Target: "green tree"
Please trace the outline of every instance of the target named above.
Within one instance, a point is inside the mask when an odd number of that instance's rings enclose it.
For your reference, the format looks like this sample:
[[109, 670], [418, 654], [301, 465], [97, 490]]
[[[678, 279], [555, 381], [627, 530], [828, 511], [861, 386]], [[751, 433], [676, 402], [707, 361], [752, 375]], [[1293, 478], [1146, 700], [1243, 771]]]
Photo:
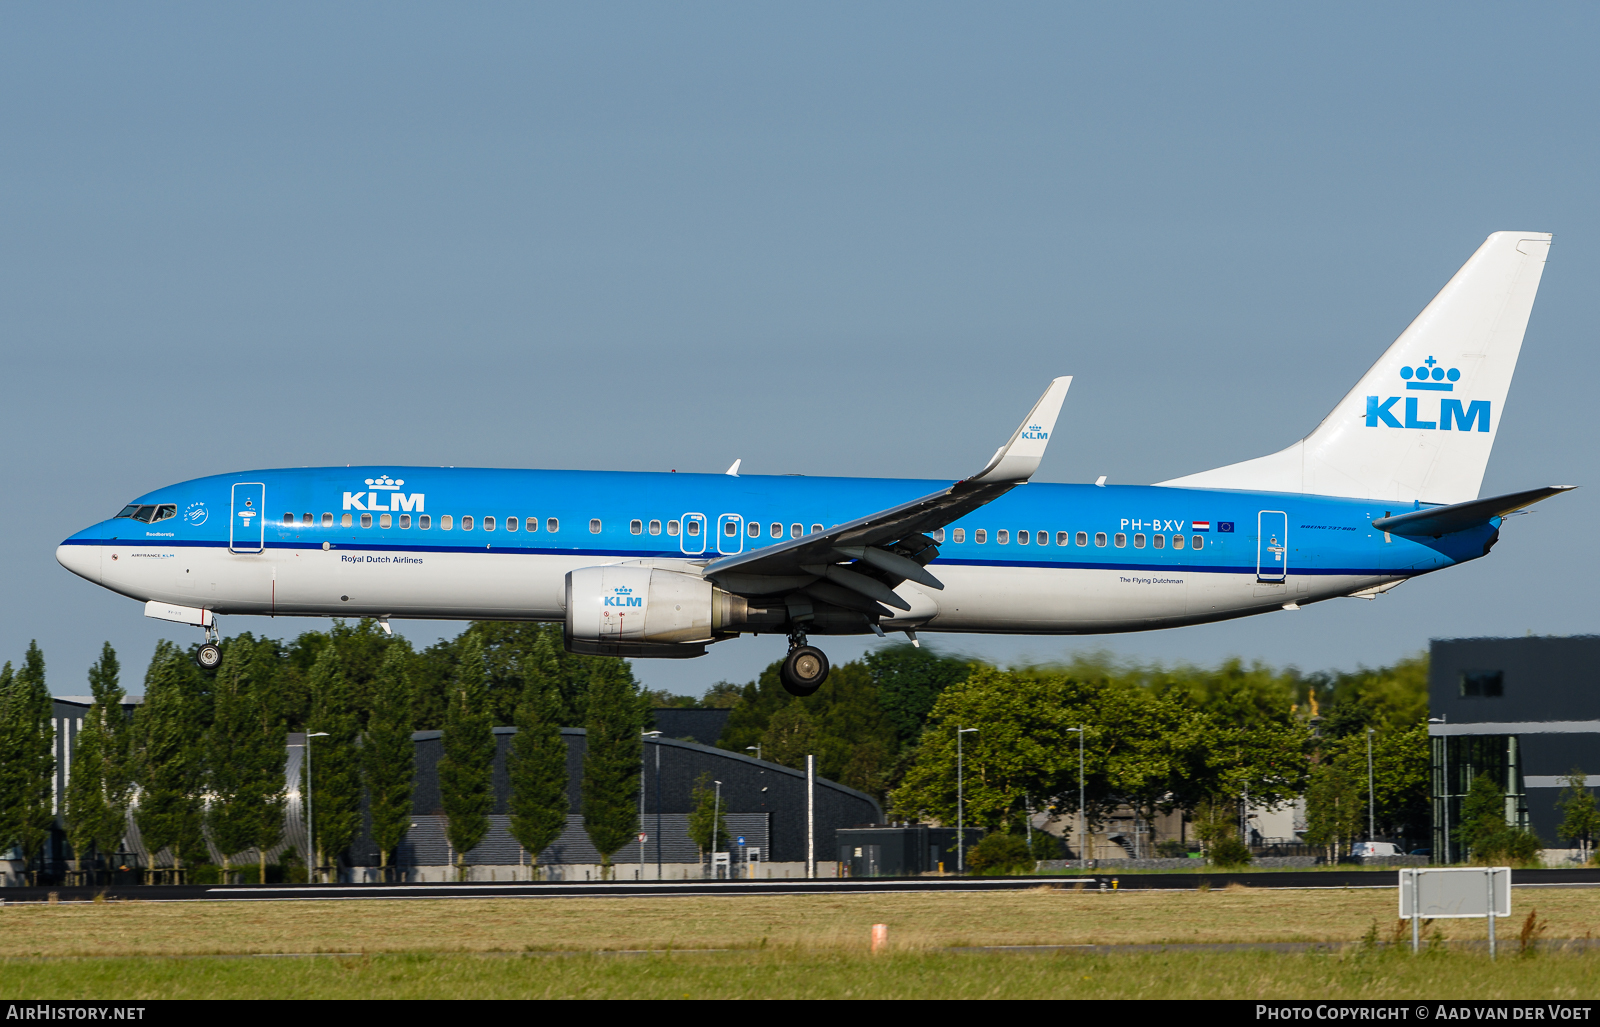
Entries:
[[641, 728], [644, 714], [631, 673], [617, 660], [611, 674], [595, 674], [590, 679], [587, 700], [586, 747], [583, 761], [582, 810], [585, 832], [601, 856], [603, 876], [610, 878], [612, 855], [634, 839], [639, 828], [638, 815], [639, 782], [642, 754]]
[[168, 851], [175, 877], [181, 877], [185, 862], [203, 862], [207, 855], [202, 833], [202, 796], [205, 783], [203, 748], [205, 733], [199, 676], [188, 656], [169, 640], [159, 641], [145, 677], [144, 700], [133, 718], [133, 736], [140, 797], [135, 818], [144, 846], [153, 860], [162, 849]]
[[287, 803], [287, 731], [284, 705], [279, 701], [280, 665], [277, 642], [261, 638], [253, 643], [245, 674], [246, 679], [245, 704], [251, 717], [245, 725], [246, 735], [241, 757], [251, 770], [238, 794], [238, 800], [249, 812], [249, 846], [257, 851], [258, 883], [266, 884], [266, 853], [282, 839]]
[[[336, 644], [323, 647], [309, 677], [313, 704], [308, 722], [307, 755], [311, 773], [308, 781], [302, 764], [302, 794], [309, 792], [313, 838], [311, 851], [318, 867], [332, 866], [336, 876], [338, 861], [354, 840], [360, 825], [361, 787], [357, 741], [359, 720], [342, 664], [342, 653]], [[327, 737], [309, 737], [322, 732]]]
[[0, 844], [20, 846], [25, 861], [31, 864], [41, 851], [54, 820], [51, 800], [54, 766], [53, 701], [44, 682], [44, 659], [36, 643], [31, 643], [22, 666], [14, 674], [8, 662], [0, 673], [0, 778]]
[[1565, 785], [1556, 804], [1556, 810], [1562, 817], [1558, 830], [1560, 836], [1574, 842], [1580, 850], [1580, 860], [1586, 864], [1591, 860], [1596, 836], [1600, 834], [1600, 810], [1593, 791], [1588, 788], [1585, 773], [1580, 769], [1574, 768], [1567, 777]]
[[703, 861], [707, 852], [725, 851], [730, 836], [726, 824], [726, 807], [718, 802], [716, 790], [710, 772], [702, 772], [698, 777], [691, 791], [690, 800], [691, 810], [688, 817], [688, 834], [699, 850], [699, 859]]
[[867, 653], [862, 660], [874, 686], [889, 729], [893, 732], [896, 749], [912, 745], [917, 741], [938, 697], [944, 689], [966, 678], [973, 668], [970, 662], [957, 657], [942, 654], [928, 647], [915, 647], [907, 642], [880, 648]]
[[818, 748], [817, 729], [804, 703], [794, 702], [783, 707], [769, 719], [767, 729], [761, 739], [763, 757], [768, 761], [798, 769], [804, 769], [807, 755], [816, 755]]
[[92, 852], [98, 857], [114, 855], [124, 838], [131, 785], [129, 779], [127, 718], [123, 708], [124, 694], [119, 682], [120, 669], [114, 649], [105, 642], [100, 660], [90, 668], [89, 679], [93, 700], [75, 741], [75, 756], [66, 796], [66, 813], [69, 841], [80, 873], [85, 856]]
[[408, 673], [410, 651], [402, 644], [392, 644], [388, 648], [377, 678], [373, 708], [369, 717], [362, 747], [363, 777], [369, 799], [372, 835], [380, 856], [380, 866], [386, 879], [391, 857], [404, 837], [411, 823], [414, 768], [414, 744], [411, 737], [411, 691]]
[[1324, 848], [1331, 863], [1349, 851], [1350, 846], [1365, 830], [1366, 798], [1366, 778], [1353, 773], [1348, 760], [1334, 759], [1317, 765], [1311, 772], [1309, 787], [1306, 794], [1307, 843]]
[[447, 837], [455, 853], [459, 878], [466, 880], [466, 854], [483, 840], [490, 828], [488, 816], [493, 806], [492, 775], [496, 748], [485, 683], [484, 655], [481, 640], [469, 632], [463, 643], [454, 686], [447, 709], [443, 737], [444, 752], [438, 766], [441, 795], [447, 819]]
[[509, 755], [510, 799], [510, 833], [530, 855], [534, 874], [538, 876], [538, 855], [561, 837], [569, 808], [567, 762], [568, 750], [560, 732], [559, 666], [549, 638], [541, 638], [523, 668], [524, 686], [515, 717], [516, 730]]
[[258, 770], [252, 764], [260, 749], [254, 744], [257, 724], [246, 668], [253, 654], [253, 637], [246, 634], [227, 641], [213, 684], [213, 718], [206, 737], [205, 749], [209, 795], [204, 818], [213, 844], [222, 857], [223, 883], [230, 883], [231, 858], [252, 846], [258, 833], [253, 822], [257, 812], [248, 797]]
[[1461, 803], [1460, 820], [1454, 831], [1456, 843], [1467, 849], [1474, 860], [1493, 847], [1494, 839], [1507, 828], [1504, 794], [1489, 774], [1483, 773], [1475, 777]]
[[991, 832], [982, 838], [966, 855], [966, 862], [969, 869], [978, 874], [989, 876], [1032, 872], [1035, 864], [1035, 859], [1025, 839], [1020, 835], [998, 832]]

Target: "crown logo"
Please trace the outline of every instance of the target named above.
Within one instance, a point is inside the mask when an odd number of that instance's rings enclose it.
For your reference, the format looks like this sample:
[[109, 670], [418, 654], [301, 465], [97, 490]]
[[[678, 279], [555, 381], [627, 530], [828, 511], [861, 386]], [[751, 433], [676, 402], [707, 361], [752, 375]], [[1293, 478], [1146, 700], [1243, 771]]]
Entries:
[[403, 479], [391, 479], [387, 474], [375, 479], [366, 479], [365, 484], [374, 489], [385, 490], [396, 490], [405, 484]]
[[631, 588], [623, 586], [624, 587], [618, 587], [614, 589], [614, 594], [619, 595], [631, 595], [632, 591]]
[[1460, 379], [1462, 373], [1456, 368], [1445, 369], [1430, 355], [1422, 364], [1415, 367], [1405, 366], [1400, 369], [1399, 374], [1402, 379], [1407, 381], [1407, 390], [1437, 391], [1453, 392], [1453, 383]]

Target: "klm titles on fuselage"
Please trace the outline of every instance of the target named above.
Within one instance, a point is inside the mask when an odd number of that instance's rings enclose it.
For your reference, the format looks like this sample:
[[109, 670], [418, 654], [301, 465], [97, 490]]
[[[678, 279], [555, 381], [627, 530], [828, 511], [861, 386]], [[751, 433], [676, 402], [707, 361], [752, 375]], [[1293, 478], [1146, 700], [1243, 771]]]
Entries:
[[[1491, 402], [1486, 400], [1467, 401], [1464, 406], [1462, 400], [1441, 398], [1437, 415], [1434, 420], [1423, 420], [1418, 397], [1405, 397], [1403, 424], [1393, 409], [1402, 397], [1366, 396], [1366, 427], [1386, 426], [1396, 428], [1448, 431], [1452, 430], [1490, 432]], [[1430, 355], [1424, 363], [1415, 367], [1403, 367], [1398, 373], [1410, 391], [1452, 392], [1461, 375], [1458, 368], [1445, 369]]]
[[346, 511], [355, 510], [370, 512], [425, 512], [423, 493], [408, 495], [398, 490], [405, 484], [404, 479], [395, 479], [385, 474], [375, 479], [366, 479], [365, 484], [371, 488], [370, 492], [344, 492], [342, 509]]

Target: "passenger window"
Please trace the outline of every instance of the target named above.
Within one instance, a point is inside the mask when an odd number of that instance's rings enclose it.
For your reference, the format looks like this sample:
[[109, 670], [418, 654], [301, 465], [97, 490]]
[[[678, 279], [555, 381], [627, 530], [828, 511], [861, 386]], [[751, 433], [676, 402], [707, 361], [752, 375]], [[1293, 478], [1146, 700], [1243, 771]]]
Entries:
[[1166, 536], [1157, 534], [1153, 536], [1152, 541], [1154, 549], [1161, 549], [1165, 548], [1166, 540]]
[[399, 518], [399, 527], [402, 529], [410, 529], [412, 524], [412, 518], [410, 514], [401, 514]]
[[599, 534], [602, 529], [602, 523], [600, 519], [596, 518], [592, 518], [589, 523], [589, 530], [591, 534]]
[[[1081, 531], [1076, 533], [1076, 545], [1080, 547], [1086, 547], [1088, 544], [1088, 537], [1086, 532]], [[1104, 545], [1103, 537], [1099, 544]]]
[[931, 534], [936, 543], [943, 544], [945, 541], [946, 533], [944, 528], [938, 528]]
[[770, 527], [770, 536], [775, 539], [783, 537], [783, 525], [778, 522], [773, 522]]
[[382, 513], [379, 518], [379, 525], [381, 529], [388, 529], [392, 528], [392, 515], [388, 513]]
[[363, 529], [372, 527], [372, 517], [370, 513], [362, 513], [360, 520], [360, 525]]
[[284, 513], [282, 519], [282, 525], [291, 526], [295, 524], [295, 515], [291, 513]]
[[738, 530], [737, 522], [730, 520], [724, 523], [724, 535], [727, 537], [732, 537], [736, 535]]
[[805, 533], [802, 524], [796, 523], [790, 525], [790, 537], [797, 539], [803, 537]]
[[1017, 541], [1019, 545], [1028, 545], [1030, 542], [1030, 531], [1026, 530], [1021, 530], [1017, 532]]
[[810, 534], [820, 534], [823, 530], [823, 525], [815, 523], [810, 526], [811, 529]]
[[530, 533], [536, 533], [539, 529], [539, 523], [537, 517], [530, 516], [525, 519], [526, 530]]
[[463, 515], [460, 520], [461, 530], [465, 531], [469, 531], [473, 530], [474, 523], [474, 519], [472, 515]]
[[444, 531], [448, 531], [452, 530], [453, 524], [453, 520], [452, 515], [442, 515], [440, 519], [440, 530]]
[[516, 532], [519, 528], [519, 519], [516, 517], [506, 517], [505, 529], [509, 532]]
[[642, 520], [634, 519], [630, 521], [630, 533], [634, 535], [640, 535], [643, 531], [643, 525]]
[[557, 533], [559, 530], [559, 519], [554, 517], [546, 518], [546, 530], [551, 533]]
[[1126, 547], [1127, 541], [1127, 536], [1123, 533], [1120, 532], [1115, 534], [1114, 539], [1114, 543], [1115, 547], [1120, 548]]
[[1068, 546], [1070, 543], [1070, 537], [1068, 532], [1064, 531], [1058, 531], [1056, 534], [1056, 544], [1059, 546]]
[[1134, 548], [1141, 549], [1145, 547], [1146, 541], [1146, 536], [1141, 533], [1134, 533], [1133, 540]]
[[1107, 544], [1107, 535], [1103, 532], [1099, 532], [1095, 534], [1095, 545], [1098, 547], [1105, 547]]
[[1196, 535], [1191, 538], [1191, 548], [1198, 551], [1204, 547], [1204, 540], [1203, 536]]
[[986, 529], [976, 529], [974, 533], [974, 539], [976, 544], [985, 544], [987, 540], [987, 534]]
[[687, 521], [685, 529], [689, 537], [696, 537], [700, 534], [701, 528], [701, 522], [697, 519]]
[[955, 543], [960, 544], [965, 542], [965, 528], [958, 527], [953, 530], [953, 539]]
[[999, 529], [996, 533], [996, 538], [997, 544], [1004, 545], [1009, 543], [1009, 532], [1005, 529]]
[[431, 515], [422, 514], [419, 518], [419, 526], [421, 530], [429, 530], [431, 527]]
[[679, 535], [680, 527], [678, 520], [669, 520], [667, 523], [667, 535], [675, 537]]
[[761, 527], [760, 522], [750, 521], [747, 526], [749, 537], [754, 538], [760, 537], [761, 531]]
[[1180, 550], [1184, 548], [1184, 536], [1180, 535], [1174, 535], [1172, 538], [1172, 548], [1176, 550]]
[[302, 514], [302, 525], [307, 526], [313, 526], [315, 522], [315, 518], [313, 514], [309, 513]]
[[1036, 540], [1039, 545], [1044, 546], [1049, 544], [1049, 532], [1040, 530], [1036, 534]]
[[495, 530], [496, 526], [496, 519], [492, 516], [485, 516], [483, 519], [483, 530], [487, 532], [491, 532]]
[[659, 519], [654, 519], [649, 522], [649, 534], [653, 536], [659, 536], [662, 531], [662, 523]]
[[341, 515], [340, 525], [343, 527], [351, 527], [353, 524], [353, 516], [349, 513], [345, 513]]

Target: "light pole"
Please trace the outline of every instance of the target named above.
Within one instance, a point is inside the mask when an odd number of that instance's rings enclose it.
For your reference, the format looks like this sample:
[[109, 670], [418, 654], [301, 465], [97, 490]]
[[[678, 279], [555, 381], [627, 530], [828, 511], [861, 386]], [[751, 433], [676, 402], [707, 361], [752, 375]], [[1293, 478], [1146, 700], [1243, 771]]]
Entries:
[[746, 746], [745, 751], [753, 751], [757, 754], [755, 758], [760, 762], [762, 759], [762, 747], [760, 742], [753, 746]]
[[[1449, 866], [1451, 851], [1449, 820], [1450, 777], [1448, 755], [1448, 736], [1441, 731], [1442, 758], [1441, 775], [1441, 792], [1443, 827], [1443, 863]], [[1429, 718], [1428, 724], [1445, 724], [1448, 718], [1443, 716], [1439, 718]], [[1440, 853], [1434, 853], [1433, 859], [1438, 860]]]
[[[643, 881], [643, 872], [646, 860], [646, 840], [644, 828], [646, 805], [645, 801], [646, 789], [644, 760], [641, 760], [640, 783], [639, 832], [640, 860], [639, 879]], [[654, 740], [660, 737], [661, 731], [648, 731], [641, 734], [643, 738]], [[656, 749], [658, 785], [659, 791], [659, 745]], [[659, 801], [658, 803], [658, 820], [659, 818]], [[659, 836], [658, 838], [658, 853], [659, 851]]]
[[1079, 777], [1079, 830], [1080, 852], [1080, 868], [1087, 868], [1087, 848], [1086, 819], [1084, 803], [1085, 799], [1084, 765], [1084, 736], [1087, 728], [1081, 726], [1076, 728], [1065, 729], [1070, 733], [1077, 733], [1079, 737], [1079, 754], [1080, 758]]
[[321, 860], [313, 834], [311, 757], [312, 747], [309, 741], [315, 737], [327, 737], [329, 733], [323, 732], [307, 733], [305, 745], [306, 795], [306, 816], [308, 851], [308, 860], [315, 859], [316, 864], [320, 867]]
[[1375, 795], [1373, 761], [1373, 745], [1374, 729], [1370, 727], [1366, 729], [1367, 753], [1367, 764], [1369, 783], [1369, 826], [1368, 839], [1369, 843], [1375, 840]]
[[957, 871], [959, 875], [964, 873], [964, 770], [963, 741], [962, 736], [966, 733], [979, 733], [977, 728], [958, 728], [957, 732], [958, 756], [958, 864]]
[[717, 846], [719, 833], [720, 805], [720, 789], [723, 783], [719, 780], [714, 782], [715, 787], [714, 808], [711, 836], [712, 877], [715, 878], [715, 857], [717, 853]]

